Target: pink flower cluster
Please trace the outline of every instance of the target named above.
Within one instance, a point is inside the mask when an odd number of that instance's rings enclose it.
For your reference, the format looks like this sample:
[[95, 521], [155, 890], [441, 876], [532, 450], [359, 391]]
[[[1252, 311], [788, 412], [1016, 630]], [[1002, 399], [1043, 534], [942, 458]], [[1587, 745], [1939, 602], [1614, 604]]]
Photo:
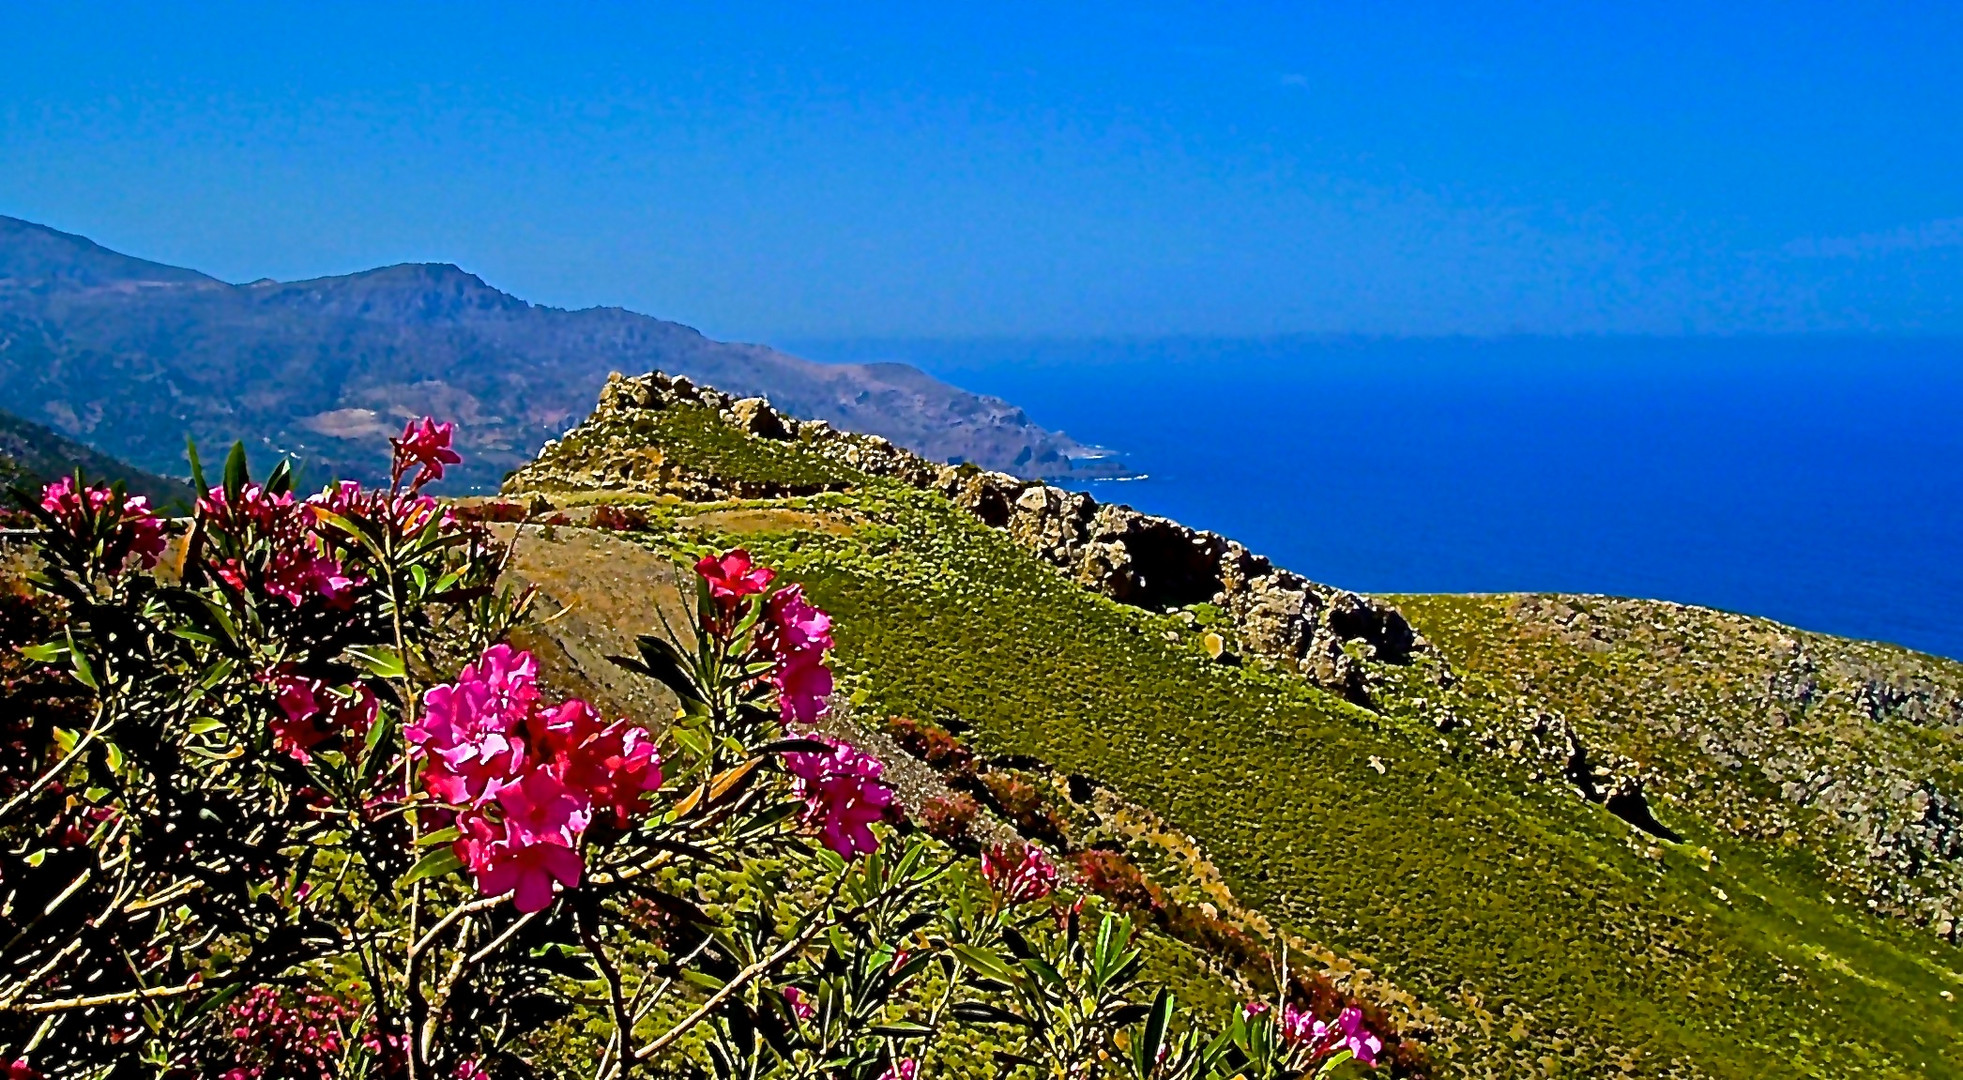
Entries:
[[805, 825], [815, 825], [826, 847], [848, 859], [877, 850], [879, 841], [869, 827], [895, 811], [893, 790], [881, 781], [883, 766], [878, 760], [849, 745], [821, 734], [811, 737], [830, 748], [828, 752], [792, 752], [784, 755], [785, 766], [793, 778], [793, 794], [806, 803], [801, 819]]
[[1355, 1007], [1345, 1008], [1333, 1023], [1316, 1019], [1307, 1012], [1289, 1005], [1284, 1007], [1279, 1026], [1283, 1039], [1294, 1048], [1305, 1051], [1310, 1061], [1322, 1059], [1343, 1050], [1348, 1050], [1355, 1060], [1365, 1065], [1373, 1065], [1383, 1045], [1381, 1039], [1365, 1027], [1361, 1011]]
[[[260, 1077], [335, 1078], [340, 1060], [348, 1045], [349, 1032], [361, 1010], [336, 996], [308, 992], [289, 1005], [275, 988], [261, 985], [246, 992], [226, 1006], [225, 1016], [239, 1063], [219, 1074], [223, 1080], [255, 1080]], [[365, 1041], [370, 1052], [379, 1052], [383, 1046], [372, 1038]]]
[[1057, 869], [1041, 848], [1033, 844], [1025, 844], [1020, 853], [1010, 846], [1004, 845], [984, 851], [981, 857], [981, 872], [986, 883], [1012, 905], [1039, 900], [1054, 892], [1057, 879]]
[[391, 521], [398, 531], [406, 534], [418, 532], [433, 519], [440, 517], [442, 524], [448, 526], [456, 522], [453, 514], [428, 495], [390, 492], [377, 489], [363, 489], [357, 482], [344, 480], [308, 500], [309, 505], [355, 521]]
[[96, 519], [99, 525], [108, 524], [102, 519], [113, 518], [115, 534], [111, 541], [112, 549], [127, 544], [126, 550], [139, 556], [143, 568], [150, 569], [157, 564], [166, 546], [164, 523], [154, 514], [144, 496], [124, 497], [118, 505], [115, 489], [99, 484], [79, 489], [71, 478], [63, 477], [44, 486], [40, 506], [54, 517], [73, 535], [82, 536], [90, 532], [90, 518]]
[[358, 743], [364, 738], [376, 719], [380, 702], [366, 686], [358, 683], [346, 692], [330, 690], [320, 680], [310, 680], [283, 673], [271, 677], [280, 714], [270, 722], [276, 748], [303, 764], [310, 762], [313, 749], [324, 741], [338, 737], [350, 743]]
[[816, 723], [828, 710], [828, 700], [834, 689], [832, 673], [824, 662], [825, 653], [833, 647], [830, 615], [807, 601], [800, 586], [792, 585], [771, 595], [767, 601], [765, 645], [775, 657], [771, 680], [778, 693], [782, 721], [787, 725], [808, 725]]
[[406, 730], [413, 755], [423, 761], [421, 776], [425, 791], [458, 810], [456, 855], [470, 868], [483, 895], [514, 893], [514, 906], [528, 913], [551, 904], [555, 885], [577, 887], [583, 870], [580, 839], [596, 820], [624, 828], [641, 806], [643, 795], [661, 787], [661, 759], [647, 730], [624, 719], [606, 723], [583, 701], [574, 698], [552, 707], [539, 702], [536, 658], [500, 643], [462, 671], [455, 683], [436, 687], [424, 693], [424, 715]]
[[893, 1062], [885, 1072], [881, 1075], [880, 1080], [915, 1080], [917, 1072], [917, 1063], [915, 1059], [909, 1058], [904, 1058]]
[[259, 485], [250, 483], [241, 489], [235, 506], [223, 487], [213, 486], [199, 502], [198, 511], [230, 535], [247, 542], [256, 537], [266, 540], [270, 551], [263, 573], [255, 575], [236, 557], [226, 558], [214, 566], [215, 573], [234, 589], [245, 591], [256, 577], [266, 593], [286, 600], [295, 607], [316, 594], [334, 607], [345, 608], [353, 602], [353, 590], [365, 583], [331, 555], [315, 528], [317, 520], [306, 503], [297, 502], [289, 492], [272, 495]]

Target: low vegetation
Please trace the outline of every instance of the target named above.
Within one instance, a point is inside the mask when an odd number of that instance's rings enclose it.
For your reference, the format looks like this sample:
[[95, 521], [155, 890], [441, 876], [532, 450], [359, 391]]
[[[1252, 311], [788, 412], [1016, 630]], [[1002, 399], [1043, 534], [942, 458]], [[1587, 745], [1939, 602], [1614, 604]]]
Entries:
[[[596, 425], [571, 433], [558, 453], [599, 463], [622, 450], [647, 449], [710, 492], [722, 479], [826, 485], [816, 494], [701, 504], [648, 497], [646, 525], [630, 534], [655, 551], [689, 557], [740, 541], [775, 564], [838, 618], [839, 685], [861, 714], [905, 716], [956, 733], [980, 758], [1020, 762], [1121, 793], [1189, 842], [1239, 904], [1274, 926], [1276, 938], [1346, 989], [1378, 1003], [1442, 1076], [1963, 1076], [1956, 994], [1963, 993], [1963, 955], [1930, 929], [1870, 909], [1803, 834], [1737, 830], [1708, 802], [1667, 806], [1673, 841], [1635, 827], [1528, 761], [1511, 759], [1441, 717], [1505, 712], [1519, 704], [1520, 689], [1497, 681], [1508, 661], [1453, 601], [1399, 600], [1460, 676], [1450, 689], [1386, 674], [1375, 712], [1334, 697], [1287, 673], [1209, 659], [1202, 613], [1158, 613], [1125, 607], [1078, 588], [942, 498], [799, 453], [799, 443], [737, 437], [708, 410], [671, 409], [635, 431]], [[1634, 726], [1636, 698], [1598, 710], [1602, 727]]]

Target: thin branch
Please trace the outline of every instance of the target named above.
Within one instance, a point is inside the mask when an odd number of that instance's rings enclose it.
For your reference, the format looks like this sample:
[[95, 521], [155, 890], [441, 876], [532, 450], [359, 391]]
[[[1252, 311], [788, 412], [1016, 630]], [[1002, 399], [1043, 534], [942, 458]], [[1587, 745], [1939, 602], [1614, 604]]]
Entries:
[[145, 988], [129, 991], [84, 997], [52, 1000], [0, 1007], [0, 1011], [35, 1014], [65, 1011], [179, 996], [194, 992], [204, 987], [203, 980], [170, 987]]

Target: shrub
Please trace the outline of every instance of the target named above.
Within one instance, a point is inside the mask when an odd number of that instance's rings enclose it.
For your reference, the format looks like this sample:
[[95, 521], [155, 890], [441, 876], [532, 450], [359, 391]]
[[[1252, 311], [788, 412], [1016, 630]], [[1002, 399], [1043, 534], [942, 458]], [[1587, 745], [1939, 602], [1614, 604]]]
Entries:
[[1086, 889], [1109, 900], [1121, 909], [1150, 916], [1163, 910], [1165, 901], [1162, 890], [1121, 853], [1098, 849], [1078, 851], [1071, 858], [1076, 875]]
[[993, 770], [981, 775], [980, 780], [998, 810], [1026, 836], [1060, 845], [1067, 840], [1067, 824], [1050, 804], [1039, 787], [1018, 775], [1007, 771]]
[[979, 812], [979, 804], [968, 794], [957, 792], [944, 797], [939, 797], [929, 800], [920, 807], [917, 816], [918, 825], [930, 835], [945, 841], [958, 841], [967, 837], [973, 822]]
[[648, 518], [645, 512], [637, 508], [620, 506], [612, 504], [602, 504], [593, 510], [590, 517], [591, 527], [602, 530], [623, 532], [644, 529], [648, 523]]
[[459, 520], [482, 523], [517, 523], [525, 521], [528, 516], [528, 509], [519, 503], [499, 499], [476, 504], [455, 507], [453, 512]]
[[972, 780], [975, 774], [975, 763], [973, 753], [954, 736], [939, 725], [902, 716], [894, 716], [887, 719], [887, 729], [899, 745], [909, 753], [925, 762], [950, 780], [958, 781]]

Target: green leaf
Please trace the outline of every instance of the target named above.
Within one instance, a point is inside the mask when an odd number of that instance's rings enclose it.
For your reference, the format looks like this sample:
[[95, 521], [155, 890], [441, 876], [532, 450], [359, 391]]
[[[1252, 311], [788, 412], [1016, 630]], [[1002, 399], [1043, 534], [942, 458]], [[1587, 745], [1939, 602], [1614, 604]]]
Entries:
[[234, 442], [227, 457], [223, 475], [223, 484], [229, 505], [236, 506], [241, 492], [249, 481], [249, 473], [245, 449], [242, 442]]
[[76, 679], [91, 690], [100, 690], [99, 686], [92, 666], [83, 651], [72, 648], [72, 638], [69, 653], [69, 657], [73, 673]]
[[396, 883], [399, 889], [425, 879], [452, 874], [462, 869], [464, 865], [450, 846], [444, 846], [426, 854]]
[[320, 507], [316, 506], [312, 510], [319, 521], [332, 526], [360, 544], [378, 559], [385, 557], [382, 548], [368, 532], [351, 520]]
[[1020, 975], [1004, 961], [992, 952], [977, 946], [965, 944], [953, 944], [948, 947], [962, 965], [986, 978], [1009, 984], [1020, 981]]
[[1140, 1077], [1149, 1076], [1156, 1065], [1167, 1034], [1175, 1007], [1175, 1000], [1169, 990], [1161, 988], [1148, 1015], [1142, 1037], [1133, 1042], [1134, 1061]]
[[204, 496], [208, 489], [201, 460], [194, 441], [191, 437], [187, 436], [187, 456], [194, 488], [194, 496], [200, 498]]
[[214, 718], [207, 717], [192, 722], [188, 729], [191, 736], [201, 736], [225, 728], [223, 722]]
[[59, 643], [48, 643], [39, 645], [19, 647], [18, 651], [28, 659], [43, 663], [54, 663], [60, 660], [67, 652], [66, 645]]
[[931, 1036], [934, 1032], [933, 1028], [920, 1024], [907, 1022], [872, 1027], [871, 1031], [874, 1035], [894, 1039], [917, 1039]]
[[663, 683], [684, 703], [703, 700], [691, 663], [674, 644], [656, 635], [642, 635], [637, 638], [638, 658], [610, 657], [617, 665], [649, 676]]
[[416, 846], [424, 847], [436, 844], [453, 842], [461, 836], [460, 830], [456, 825], [428, 834], [415, 841]]
[[381, 646], [351, 647], [346, 650], [348, 655], [367, 668], [375, 677], [387, 680], [401, 679], [406, 673], [406, 668], [400, 655], [393, 649]]

